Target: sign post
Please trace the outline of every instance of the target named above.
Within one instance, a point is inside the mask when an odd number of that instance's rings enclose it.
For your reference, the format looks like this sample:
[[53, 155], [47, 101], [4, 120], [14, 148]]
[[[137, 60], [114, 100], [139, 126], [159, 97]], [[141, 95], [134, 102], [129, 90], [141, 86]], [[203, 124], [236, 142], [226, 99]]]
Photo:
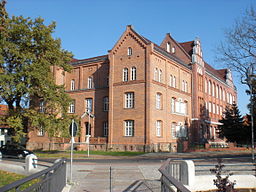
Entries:
[[70, 130], [71, 140], [71, 144], [70, 159], [70, 183], [72, 183], [72, 172], [73, 156], [73, 152], [74, 136], [76, 135], [77, 131], [77, 126], [73, 118], [72, 121], [70, 125]]

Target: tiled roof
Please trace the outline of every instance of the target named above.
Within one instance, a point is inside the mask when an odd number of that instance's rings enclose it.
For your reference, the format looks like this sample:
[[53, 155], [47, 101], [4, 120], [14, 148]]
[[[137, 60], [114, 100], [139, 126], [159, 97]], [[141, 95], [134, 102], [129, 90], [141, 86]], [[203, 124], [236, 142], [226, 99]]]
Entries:
[[101, 56], [90, 58], [80, 60], [74, 59], [71, 61], [71, 65], [75, 66], [73, 65], [85, 64], [97, 62], [102, 61], [107, 61], [108, 59], [108, 55], [105, 55]]
[[187, 42], [179, 43], [187, 53], [191, 56], [192, 56], [193, 50], [194, 41], [191, 41]]
[[224, 81], [226, 80], [225, 78], [226, 74], [226, 70], [228, 69], [215, 70], [217, 69], [215, 69], [207, 63], [205, 62], [204, 61], [206, 70], [214, 75]]

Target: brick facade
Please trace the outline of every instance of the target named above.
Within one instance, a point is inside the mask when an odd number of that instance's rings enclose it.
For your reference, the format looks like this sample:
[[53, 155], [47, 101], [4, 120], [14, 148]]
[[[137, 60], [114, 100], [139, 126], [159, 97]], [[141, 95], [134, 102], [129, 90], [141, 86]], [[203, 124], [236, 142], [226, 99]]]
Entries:
[[[81, 60], [73, 60], [71, 64], [73, 68], [72, 72], [63, 75], [60, 69], [54, 69], [57, 84], [65, 84], [66, 91], [74, 101], [74, 108], [70, 111], [81, 117], [81, 134], [76, 139], [78, 149], [86, 149], [85, 140], [89, 130], [89, 120], [91, 125], [91, 149], [99, 149], [141, 151], [181, 151], [194, 143], [201, 143], [207, 140], [217, 141], [218, 139], [215, 129], [221, 116], [220, 110], [224, 110], [227, 103], [236, 102], [236, 91], [232, 82], [232, 77], [227, 69], [216, 70], [203, 61], [200, 40], [182, 43], [178, 43], [168, 33], [165, 37], [160, 46], [157, 45], [135, 32], [132, 26], [127, 26], [126, 30], [107, 55]], [[46, 137], [39, 137], [35, 134], [30, 133], [29, 145], [35, 149], [37, 144], [44, 150], [43, 143], [49, 142]], [[55, 141], [57, 148], [64, 148], [69, 146], [59, 139]], [[92, 103], [91, 113], [95, 116], [89, 119], [88, 115], [82, 116]], [[228, 100], [224, 100], [219, 96], [220, 90], [225, 91], [225, 98], [228, 92]], [[208, 88], [208, 81], [212, 87], [209, 95]], [[214, 90], [214, 97], [211, 91]]]

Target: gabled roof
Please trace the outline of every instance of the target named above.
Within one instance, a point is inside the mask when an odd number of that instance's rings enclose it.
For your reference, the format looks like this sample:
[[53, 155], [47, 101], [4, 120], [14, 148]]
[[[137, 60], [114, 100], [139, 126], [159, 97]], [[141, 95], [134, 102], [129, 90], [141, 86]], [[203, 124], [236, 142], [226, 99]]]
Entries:
[[226, 81], [226, 73], [227, 69], [215, 70], [217, 69], [215, 69], [207, 63], [205, 62], [204, 61], [206, 70], [219, 78], [224, 81]]

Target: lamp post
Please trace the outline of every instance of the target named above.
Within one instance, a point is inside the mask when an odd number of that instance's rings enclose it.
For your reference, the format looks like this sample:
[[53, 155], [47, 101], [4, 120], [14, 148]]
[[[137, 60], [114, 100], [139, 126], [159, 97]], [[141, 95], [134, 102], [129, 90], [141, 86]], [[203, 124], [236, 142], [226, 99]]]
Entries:
[[256, 77], [253, 73], [253, 66], [250, 67], [249, 80], [250, 91], [250, 95], [251, 111], [250, 109], [251, 117], [251, 134], [252, 144], [251, 142], [252, 146], [252, 161], [254, 164], [255, 160], [254, 147], [254, 116], [253, 118], [254, 112], [253, 113], [254, 107], [254, 103], [253, 98], [254, 100], [253, 87], [253, 77]]

